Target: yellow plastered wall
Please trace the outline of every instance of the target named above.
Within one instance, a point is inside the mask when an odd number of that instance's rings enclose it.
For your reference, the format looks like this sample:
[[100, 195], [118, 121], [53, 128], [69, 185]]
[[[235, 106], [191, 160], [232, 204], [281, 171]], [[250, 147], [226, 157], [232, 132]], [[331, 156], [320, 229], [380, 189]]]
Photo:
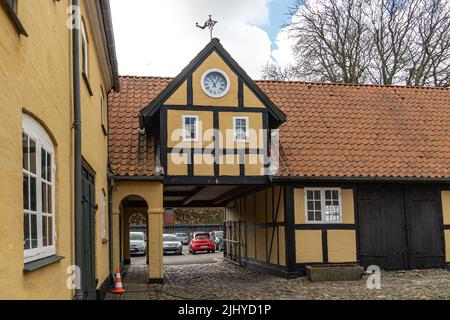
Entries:
[[[442, 205], [443, 213], [443, 221], [444, 225], [450, 225], [450, 191], [442, 191], [441, 196]], [[445, 230], [445, 237], [446, 257], [446, 262], [450, 262], [450, 230]]]
[[[197, 148], [210, 147], [214, 147], [213, 140], [214, 136], [213, 127], [213, 112], [207, 111], [176, 110], [167, 110], [167, 144], [169, 148], [177, 147], [180, 148], [188, 148], [192, 147]], [[197, 116], [199, 123], [199, 133], [198, 142], [183, 142], [183, 116]]]
[[188, 154], [184, 153], [185, 154], [179, 153], [168, 153], [167, 156], [167, 174], [173, 176], [184, 176], [188, 174]]
[[239, 155], [230, 154], [228, 155], [221, 155], [219, 159], [219, 175], [222, 176], [239, 176], [240, 174]]
[[[0, 89], [0, 105], [2, 106], [0, 134], [2, 143], [0, 178], [2, 223], [0, 227], [0, 241], [3, 245], [0, 249], [0, 299], [72, 299], [74, 291], [66, 288], [67, 273], [65, 269], [75, 264], [74, 247], [73, 184], [72, 95], [72, 80], [71, 31], [67, 26], [67, 8], [71, 3], [67, 0], [60, 1], [18, 1], [18, 16], [30, 37], [20, 36], [4, 7], [0, 5], [0, 28], [3, 32], [0, 49], [0, 75], [3, 80]], [[56, 172], [55, 225], [57, 234], [56, 254], [65, 258], [61, 261], [30, 273], [24, 273], [23, 244], [22, 148], [21, 135], [23, 113], [29, 114], [43, 126], [54, 140]], [[100, 91], [101, 86], [106, 90], [107, 86], [100, 70], [98, 57], [101, 53], [96, 52], [93, 38], [90, 34], [89, 52], [90, 80], [93, 96], [87, 93], [86, 85], [82, 83], [83, 140], [91, 142], [83, 144], [83, 157], [96, 172], [96, 199], [99, 204], [102, 189], [108, 190], [106, 181], [107, 141], [101, 126]], [[96, 272], [100, 285], [109, 273], [108, 245], [101, 242], [101, 224], [97, 222], [96, 237]], [[85, 3], [80, 2], [81, 15], [86, 16]], [[90, 33], [89, 19], [85, 20], [89, 35]], [[100, 211], [95, 218], [100, 221]]]
[[[285, 266], [286, 262], [285, 253], [285, 231], [283, 226], [271, 227], [265, 225], [266, 219], [266, 209], [268, 218], [273, 216], [271, 200], [272, 196], [272, 189], [274, 192], [274, 198], [278, 197], [281, 187], [277, 187], [271, 188], [252, 194], [233, 202], [234, 206], [230, 203], [228, 205], [226, 221], [240, 221], [247, 226], [247, 234], [245, 234], [245, 230], [242, 226], [241, 233], [241, 251], [244, 258], [255, 259], [260, 262], [278, 265]], [[278, 222], [282, 222], [285, 214], [281, 213]], [[280, 205], [280, 212], [284, 210]], [[280, 195], [284, 196], [282, 190]], [[270, 219], [267, 223], [272, 223]], [[255, 242], [255, 234], [256, 236], [256, 245]]]
[[445, 239], [446, 255], [446, 262], [450, 262], [450, 230], [445, 230]]
[[[213, 106], [234, 107], [238, 107], [238, 77], [228, 66], [216, 52], [212, 52], [210, 56], [194, 71], [192, 78], [193, 84], [192, 83], [193, 93], [193, 103], [197, 106]], [[201, 84], [201, 79], [204, 73], [210, 69], [219, 69], [225, 72], [230, 79], [230, 89], [227, 95], [218, 99], [207, 96], [202, 89]]]
[[260, 108], [265, 108], [264, 104], [261, 101], [248, 87], [248, 86], [244, 84], [244, 105], [245, 107]]
[[318, 263], [323, 262], [322, 243], [322, 230], [296, 230], [296, 263]]
[[213, 176], [214, 174], [214, 156], [210, 154], [195, 154], [194, 157], [194, 173], [192, 173], [196, 176]]
[[[221, 134], [219, 144], [221, 148], [233, 149], [238, 148], [243, 148], [262, 149], [264, 146], [264, 141], [262, 133], [261, 135], [261, 130], [263, 127], [263, 114], [258, 112], [247, 113], [243, 112], [219, 112], [219, 129]], [[234, 117], [248, 117], [250, 133], [249, 131], [249, 143], [235, 143], [233, 134], [234, 124]]]
[[164, 104], [169, 105], [187, 105], [187, 81], [184, 81], [182, 85], [166, 100]]
[[[81, 13], [86, 29], [88, 40], [88, 66], [88, 84], [82, 77], [81, 84], [81, 95], [82, 133], [82, 152], [84, 160], [95, 172], [95, 197], [96, 203], [100, 204], [102, 193], [108, 194], [107, 166], [108, 160], [108, 138], [103, 129], [102, 124], [101, 98], [103, 89], [104, 98], [104, 103], [107, 104], [107, 93], [104, 89], [108, 87], [98, 59], [102, 52], [98, 52], [94, 40], [93, 28], [90, 23], [89, 14], [81, 1]], [[109, 236], [108, 225], [108, 201], [106, 200], [105, 206], [106, 238], [102, 240], [101, 210], [97, 210], [96, 215], [96, 275], [99, 280], [99, 287], [108, 278], [110, 273], [109, 264], [109, 245], [108, 241]], [[91, 92], [88, 90], [89, 85]]]
[[328, 259], [330, 263], [353, 262], [357, 262], [356, 249], [356, 232], [353, 230], [328, 230]]

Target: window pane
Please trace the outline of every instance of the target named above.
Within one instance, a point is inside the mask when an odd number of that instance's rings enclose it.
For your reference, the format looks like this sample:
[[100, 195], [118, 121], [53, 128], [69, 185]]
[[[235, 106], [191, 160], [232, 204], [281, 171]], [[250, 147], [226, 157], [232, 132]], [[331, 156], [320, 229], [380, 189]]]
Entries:
[[314, 211], [308, 211], [308, 221], [315, 221], [315, 218]]
[[48, 236], [47, 227], [47, 218], [46, 216], [42, 216], [42, 237], [43, 245], [45, 248], [48, 244], [47, 243], [47, 234]]
[[315, 205], [314, 204], [315, 210], [321, 211], [321, 202], [319, 201], [314, 201]]
[[24, 231], [23, 229], [24, 235], [24, 250], [26, 250], [30, 249], [30, 215], [26, 213], [24, 215], [24, 221], [23, 225]]
[[33, 249], [38, 247], [38, 241], [37, 222], [37, 215], [33, 214], [31, 214], [31, 226], [30, 224], [31, 230], [31, 248]]
[[53, 244], [53, 217], [48, 217], [48, 246], [52, 246]]
[[28, 170], [29, 153], [28, 150], [28, 137], [24, 132], [22, 135], [23, 157], [23, 169]]
[[41, 194], [42, 208], [42, 212], [44, 213], [48, 213], [48, 207], [47, 209], [48, 204], [47, 195], [47, 184], [44, 182], [42, 182], [41, 186], [41, 190], [42, 196]]
[[307, 199], [309, 200], [313, 200], [313, 191], [309, 190], [307, 192]]
[[47, 180], [47, 172], [46, 159], [47, 159], [46, 155], [46, 151], [43, 149], [41, 149], [41, 175], [42, 179], [43, 179]]
[[51, 185], [47, 185], [47, 200], [48, 198], [47, 211], [49, 213], [53, 213], [53, 203], [52, 198], [53, 196], [52, 187]]
[[29, 151], [30, 161], [30, 166], [29, 171], [33, 173], [34, 174], [36, 174], [36, 170], [37, 166], [36, 162], [37, 160], [37, 154], [36, 143], [34, 140], [30, 139], [30, 147]]
[[314, 210], [314, 202], [310, 201], [308, 201], [307, 206], [308, 211], [313, 210]]
[[321, 194], [320, 190], [316, 190], [315, 192], [314, 190], [314, 199], [316, 200], [320, 200], [321, 198]]
[[30, 209], [29, 196], [29, 179], [28, 175], [24, 173], [23, 176], [23, 206], [25, 210], [29, 210]]
[[326, 190], [325, 193], [325, 198], [326, 200], [331, 199], [331, 190]]
[[338, 191], [337, 190], [333, 190], [332, 192], [332, 196], [334, 200], [338, 199], [339, 197]]
[[47, 153], [47, 181], [52, 182], [52, 158], [51, 154]]
[[36, 212], [37, 210], [37, 197], [36, 182], [36, 178], [34, 177], [30, 177], [30, 210]]
[[316, 211], [315, 214], [315, 221], [319, 222], [320, 221], [322, 220], [321, 213], [322, 212]]

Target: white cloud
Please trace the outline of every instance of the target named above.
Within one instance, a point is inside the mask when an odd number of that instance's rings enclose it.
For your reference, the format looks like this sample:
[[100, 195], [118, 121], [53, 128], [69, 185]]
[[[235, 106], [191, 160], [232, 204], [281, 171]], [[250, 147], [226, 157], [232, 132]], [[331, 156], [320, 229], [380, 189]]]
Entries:
[[261, 68], [271, 57], [271, 43], [268, 35], [260, 26], [267, 24], [269, 14], [267, 4], [269, 0], [160, 0], [111, 0], [112, 12], [115, 32], [120, 74], [128, 75], [176, 76], [209, 41], [209, 31], [203, 31], [195, 27], [195, 22], [203, 23], [207, 19], [208, 14], [212, 14], [214, 19], [219, 21], [215, 28], [214, 36], [219, 38], [224, 46], [252, 78], [260, 79]]
[[278, 34], [275, 42], [278, 49], [273, 50], [272, 54], [273, 60], [282, 66], [295, 63], [295, 61], [292, 50], [292, 46], [294, 42], [291, 38], [288, 37], [288, 33], [287, 28], [282, 28]]

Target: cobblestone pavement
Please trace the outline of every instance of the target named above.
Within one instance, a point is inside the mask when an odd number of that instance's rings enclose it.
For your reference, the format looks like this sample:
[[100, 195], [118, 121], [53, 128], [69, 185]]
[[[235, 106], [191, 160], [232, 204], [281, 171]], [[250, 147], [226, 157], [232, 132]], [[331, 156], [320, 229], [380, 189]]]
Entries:
[[366, 286], [366, 277], [360, 281], [354, 282], [342, 282], [310, 283], [305, 277], [289, 280], [248, 270], [223, 261], [214, 264], [170, 266], [165, 266], [166, 280], [165, 285], [146, 285], [147, 265], [133, 265], [129, 267], [125, 280], [125, 288], [129, 291], [122, 295], [108, 295], [107, 299], [128, 300], [153, 299], [158, 300], [184, 299], [199, 300], [203, 299], [250, 300], [267, 299], [271, 300], [282, 299], [314, 300], [329, 299], [349, 300], [358, 299], [385, 299], [389, 300], [406, 299], [450, 299], [450, 272], [443, 270], [432, 270], [383, 272], [381, 278], [381, 290], [369, 290]]

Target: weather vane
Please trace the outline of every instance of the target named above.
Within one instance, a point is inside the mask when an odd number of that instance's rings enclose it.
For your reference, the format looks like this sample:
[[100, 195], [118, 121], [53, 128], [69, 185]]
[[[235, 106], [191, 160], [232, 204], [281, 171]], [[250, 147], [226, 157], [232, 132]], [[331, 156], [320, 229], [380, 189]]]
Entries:
[[213, 36], [213, 32], [214, 26], [219, 22], [217, 21], [212, 20], [212, 16], [210, 15], [209, 14], [209, 19], [205, 22], [203, 26], [202, 26], [197, 23], [196, 22], [196, 27], [197, 27], [203, 30], [208, 27], [210, 31], [210, 36], [212, 40]]

